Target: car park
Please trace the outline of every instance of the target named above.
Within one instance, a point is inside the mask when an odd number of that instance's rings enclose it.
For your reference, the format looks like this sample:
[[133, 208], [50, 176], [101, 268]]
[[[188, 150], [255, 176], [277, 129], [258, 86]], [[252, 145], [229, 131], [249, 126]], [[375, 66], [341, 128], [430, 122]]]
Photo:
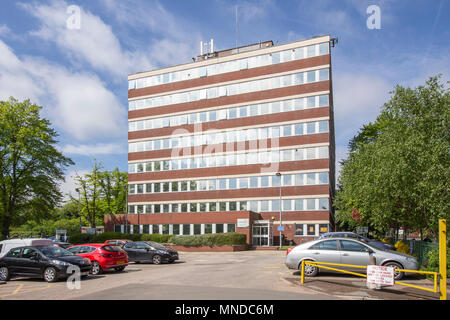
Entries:
[[160, 264], [164, 262], [171, 263], [178, 259], [178, 253], [175, 249], [168, 248], [156, 242], [150, 241], [139, 241], [137, 242], [129, 242], [125, 244], [123, 248], [127, 253], [129, 257], [130, 261], [134, 261], [135, 263], [146, 262], [151, 262], [154, 264]]
[[[370, 256], [375, 257], [375, 264], [381, 266], [393, 267], [397, 269], [414, 270], [418, 270], [418, 262], [415, 257], [405, 254], [393, 251], [377, 248], [364, 242], [351, 238], [327, 238], [323, 239], [318, 239], [298, 245], [287, 254], [285, 262], [286, 266], [290, 269], [300, 269], [302, 260], [312, 261], [360, 266], [366, 266], [370, 264]], [[305, 265], [305, 276], [316, 276], [319, 271], [318, 267], [310, 265]], [[394, 273], [395, 280], [399, 280], [403, 278], [404, 272], [396, 270]], [[358, 267], [356, 270], [361, 271]]]
[[17, 247], [12, 249], [0, 259], [0, 281], [8, 281], [10, 278], [19, 276], [43, 278], [46, 282], [54, 282], [59, 279], [66, 278], [74, 272], [77, 268], [69, 268], [76, 266], [80, 272], [80, 276], [87, 276], [91, 268], [91, 264], [89, 260], [75, 255], [68, 251], [62, 248], [53, 246], [26, 246], [24, 247]]
[[105, 241], [105, 244], [115, 245], [121, 247], [122, 247], [128, 242], [132, 242], [132, 240], [124, 239], [113, 239]]
[[318, 237], [318, 239], [329, 238], [352, 238], [368, 243], [368, 244], [381, 249], [391, 250], [395, 250], [395, 247], [390, 244], [379, 241], [373, 240], [353, 232], [329, 232], [323, 234]]
[[53, 245], [53, 241], [48, 239], [38, 238], [19, 238], [15, 239], [11, 239], [2, 241], [0, 241], [0, 258], [3, 256], [12, 249], [15, 248], [25, 246], [51, 246]]
[[73, 253], [82, 257], [87, 258], [91, 261], [92, 266], [91, 273], [94, 275], [100, 274], [104, 271], [113, 269], [116, 271], [123, 271], [129, 263], [127, 252], [117, 246], [105, 244], [82, 244], [80, 245], [75, 245], [71, 247], [67, 248], [67, 250]]

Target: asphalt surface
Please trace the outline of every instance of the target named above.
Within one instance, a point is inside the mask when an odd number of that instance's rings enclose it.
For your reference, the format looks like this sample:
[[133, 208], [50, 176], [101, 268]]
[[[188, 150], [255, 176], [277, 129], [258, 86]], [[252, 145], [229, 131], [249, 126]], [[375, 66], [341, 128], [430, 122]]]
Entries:
[[[287, 269], [284, 264], [285, 252], [269, 251], [245, 251], [230, 253], [196, 253], [180, 252], [180, 260], [172, 264], [155, 265], [149, 264], [131, 264], [122, 272], [109, 271], [97, 276], [90, 276], [79, 283], [79, 288], [69, 289], [67, 281], [48, 284], [40, 279], [16, 278], [0, 286], [0, 300], [110, 300], [114, 299], [129, 300], [439, 300], [439, 294], [401, 286], [387, 287], [380, 290], [371, 290], [366, 287], [365, 278], [334, 273], [324, 272], [313, 278], [307, 278], [304, 284], [300, 285], [300, 273]], [[433, 288], [433, 283], [425, 279], [410, 276], [404, 282], [429, 288]]]

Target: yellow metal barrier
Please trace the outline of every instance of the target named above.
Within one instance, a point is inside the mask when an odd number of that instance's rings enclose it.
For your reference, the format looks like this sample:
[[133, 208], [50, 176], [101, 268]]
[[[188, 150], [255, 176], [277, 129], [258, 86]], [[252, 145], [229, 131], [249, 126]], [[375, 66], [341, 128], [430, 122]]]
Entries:
[[[303, 260], [301, 264], [301, 284], [304, 284], [304, 277], [305, 277], [304, 273], [305, 265], [310, 265], [322, 268], [324, 269], [336, 271], [367, 278], [367, 275], [334, 268], [332, 268], [327, 266], [335, 266], [356, 268], [367, 269], [367, 266], [362, 266], [342, 264], [317, 262], [315, 261]], [[434, 288], [430, 289], [425, 287], [417, 286], [409, 284], [403, 282], [399, 282], [395, 281], [395, 284], [406, 286], [435, 293], [438, 293], [438, 282], [437, 280], [438, 276], [438, 272], [422, 271], [413, 270], [397, 269], [397, 268], [393, 270], [404, 272], [412, 273], [429, 274], [434, 276]]]

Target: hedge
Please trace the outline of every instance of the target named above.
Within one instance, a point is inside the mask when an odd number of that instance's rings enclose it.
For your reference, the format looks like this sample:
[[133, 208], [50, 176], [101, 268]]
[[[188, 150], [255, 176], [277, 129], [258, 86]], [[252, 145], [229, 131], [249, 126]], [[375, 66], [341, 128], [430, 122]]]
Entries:
[[216, 234], [190, 235], [184, 236], [174, 236], [170, 239], [171, 243], [176, 245], [197, 246], [214, 246], [237, 245], [246, 245], [246, 235], [241, 233], [218, 233]]
[[128, 234], [116, 232], [106, 232], [95, 235], [82, 233], [84, 234], [77, 233], [69, 236], [68, 242], [72, 244], [95, 243], [103, 243], [108, 240], [115, 239], [128, 239], [134, 241], [153, 241], [161, 243], [167, 243], [171, 236], [172, 235], [148, 234]]

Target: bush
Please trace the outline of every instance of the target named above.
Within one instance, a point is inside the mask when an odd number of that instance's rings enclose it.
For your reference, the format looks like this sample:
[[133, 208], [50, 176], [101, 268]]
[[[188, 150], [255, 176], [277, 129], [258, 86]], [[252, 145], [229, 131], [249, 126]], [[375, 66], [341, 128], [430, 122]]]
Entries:
[[79, 244], [90, 243], [94, 243], [93, 238], [94, 240], [95, 235], [83, 233], [75, 233], [71, 235], [70, 235], [68, 239], [68, 242], [72, 244]]
[[94, 243], [103, 243], [108, 240], [115, 239], [126, 239], [134, 241], [152, 241], [160, 243], [167, 243], [172, 236], [171, 235], [151, 234], [130, 234], [115, 232], [107, 232], [95, 235], [75, 233], [69, 236], [68, 242], [73, 244]]
[[407, 243], [402, 240], [399, 240], [395, 245], [396, 251], [399, 252], [407, 254], [410, 254], [410, 247]]
[[[435, 249], [428, 252], [428, 261], [426, 266], [421, 268], [421, 270], [433, 272], [439, 272], [439, 250]], [[447, 278], [449, 278], [450, 276], [450, 248], [447, 248]], [[433, 276], [429, 276], [430, 279]]]
[[174, 236], [170, 239], [172, 243], [177, 245], [194, 246], [214, 246], [237, 245], [246, 245], [246, 235], [239, 233], [219, 233], [217, 234], [191, 235], [187, 236]]
[[160, 234], [142, 234], [141, 237], [141, 241], [152, 241], [160, 243], [167, 243], [173, 237], [172, 235]]

